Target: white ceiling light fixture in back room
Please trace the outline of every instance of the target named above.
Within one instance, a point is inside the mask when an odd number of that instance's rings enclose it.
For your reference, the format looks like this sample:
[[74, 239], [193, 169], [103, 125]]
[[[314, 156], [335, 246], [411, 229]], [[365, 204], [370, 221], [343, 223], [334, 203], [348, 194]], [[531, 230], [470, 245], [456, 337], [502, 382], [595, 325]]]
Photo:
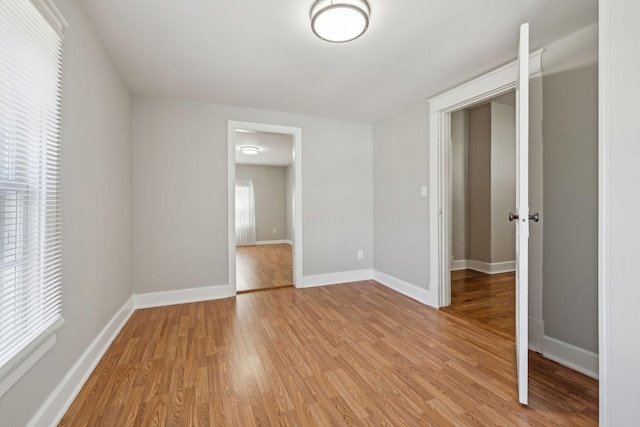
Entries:
[[259, 153], [260, 149], [259, 147], [253, 146], [241, 146], [240, 149], [241, 153], [249, 155], [255, 155]]
[[369, 23], [370, 9], [369, 5], [366, 0], [317, 0], [312, 7], [311, 12], [311, 26], [314, 33], [320, 38], [326, 41], [337, 43], [349, 42], [358, 38], [364, 34], [368, 28]]

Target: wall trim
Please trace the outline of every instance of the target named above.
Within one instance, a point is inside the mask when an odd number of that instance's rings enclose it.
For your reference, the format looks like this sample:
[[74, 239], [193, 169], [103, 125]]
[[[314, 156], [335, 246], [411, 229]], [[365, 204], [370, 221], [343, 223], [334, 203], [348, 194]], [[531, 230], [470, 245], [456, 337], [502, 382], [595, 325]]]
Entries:
[[259, 245], [267, 245], [282, 244], [286, 244], [293, 245], [293, 241], [292, 240], [288, 240], [284, 239], [282, 240], [272, 240], [262, 241], [258, 241], [254, 244]]
[[599, 382], [599, 424], [605, 427], [611, 425], [612, 413], [611, 360], [611, 338], [612, 334], [611, 321], [612, 308], [611, 297], [611, 222], [610, 218], [611, 210], [611, 133], [610, 129], [611, 117], [611, 103], [610, 99], [611, 79], [611, 32], [612, 22], [610, 1], [600, 0], [599, 5], [598, 60], [598, 179], [599, 186], [598, 199], [598, 290]]
[[452, 260], [451, 265], [451, 271], [456, 271], [468, 269], [468, 260], [464, 259], [460, 260]]
[[87, 348], [40, 408], [28, 423], [29, 427], [57, 425], [73, 402], [93, 371], [116, 337], [129, 319], [134, 310], [134, 296], [131, 296], [128, 300], [111, 319]]
[[595, 353], [545, 335], [543, 337], [543, 356], [558, 363], [583, 374], [595, 379], [599, 379], [598, 366], [599, 368], [599, 356]]
[[0, 399], [15, 384], [19, 381], [21, 377], [25, 374], [48, 352], [55, 346], [56, 340], [56, 332], [64, 323], [64, 318], [61, 317], [42, 332], [4, 367], [5, 374], [0, 378]]
[[316, 275], [304, 276], [303, 275], [301, 283], [296, 285], [299, 288], [305, 288], [329, 285], [353, 282], [367, 280], [371, 280], [373, 277], [373, 270], [369, 269], [364, 269], [362, 270], [357, 270]]
[[515, 261], [510, 261], [495, 263], [488, 263], [479, 261], [471, 260], [467, 260], [468, 264], [467, 268], [478, 271], [488, 274], [496, 274], [515, 271]]
[[63, 37], [65, 31], [69, 26], [67, 22], [57, 8], [54, 3], [50, 0], [33, 0], [32, 3], [42, 14], [44, 18], [48, 21], [54, 30]]
[[515, 271], [515, 261], [510, 261], [495, 263], [489, 263], [473, 260], [466, 259], [464, 260], [454, 260], [451, 264], [451, 271], [463, 270], [464, 269], [469, 269], [488, 274], [496, 274]]
[[435, 306], [431, 300], [429, 291], [389, 275], [377, 271], [373, 271], [373, 279], [383, 285], [391, 289], [417, 301], [423, 304], [431, 306]]
[[529, 317], [528, 322], [528, 333], [528, 345], [529, 349], [538, 353], [543, 353], [544, 320]]
[[171, 305], [188, 303], [219, 299], [228, 298], [236, 295], [235, 290], [228, 285], [220, 285], [216, 286], [209, 286], [179, 290], [158, 292], [139, 294], [134, 294], [135, 309], [147, 308]]

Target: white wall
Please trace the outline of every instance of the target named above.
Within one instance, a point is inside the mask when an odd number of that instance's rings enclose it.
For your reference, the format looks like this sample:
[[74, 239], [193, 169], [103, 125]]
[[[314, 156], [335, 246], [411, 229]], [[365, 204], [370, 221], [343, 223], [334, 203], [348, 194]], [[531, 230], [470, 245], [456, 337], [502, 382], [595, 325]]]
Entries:
[[374, 124], [373, 129], [374, 154], [373, 159], [374, 204], [373, 208], [374, 222], [374, 262], [375, 270], [415, 286], [428, 291], [429, 230], [428, 198], [420, 198], [420, 186], [428, 184], [428, 106], [426, 102], [417, 105], [397, 116]]
[[600, 55], [600, 115], [601, 119], [600, 144], [601, 214], [601, 234], [603, 250], [600, 255], [605, 267], [600, 273], [601, 299], [600, 305], [604, 322], [601, 326], [607, 334], [600, 347], [606, 357], [601, 374], [601, 424], [607, 426], [622, 426], [638, 423], [638, 385], [640, 381], [640, 349], [638, 313], [638, 302], [640, 298], [640, 288], [637, 284], [638, 260], [638, 243], [640, 239], [640, 223], [635, 218], [635, 213], [640, 210], [640, 199], [634, 196], [634, 189], [640, 180], [638, 132], [638, 100], [640, 96], [640, 86], [638, 82], [638, 71], [640, 67], [640, 51], [636, 45], [640, 37], [640, 27], [634, 18], [640, 16], [640, 2], [623, 0], [601, 0]]
[[[232, 120], [275, 124], [302, 128], [302, 200], [304, 265], [303, 274], [307, 276], [372, 268], [372, 160], [371, 125], [367, 124], [196, 102], [138, 96], [133, 101], [134, 135], [133, 162], [133, 239], [134, 285], [136, 293], [167, 291], [228, 284], [227, 235], [227, 121]], [[365, 260], [356, 260], [358, 249], [364, 250]]]
[[75, 0], [56, 0], [55, 3], [69, 24], [64, 42], [63, 77], [61, 182], [63, 197], [63, 315], [66, 323], [57, 331], [57, 344], [0, 399], [0, 424], [7, 426], [25, 426], [89, 345], [132, 294], [131, 267], [131, 114], [129, 93], [103, 49], [82, 9]]

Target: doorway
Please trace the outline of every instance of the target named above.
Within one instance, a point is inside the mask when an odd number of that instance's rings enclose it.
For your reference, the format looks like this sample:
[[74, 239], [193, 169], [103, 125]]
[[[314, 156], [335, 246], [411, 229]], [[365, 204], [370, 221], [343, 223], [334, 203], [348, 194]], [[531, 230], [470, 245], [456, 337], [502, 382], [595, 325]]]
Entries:
[[229, 284], [235, 289], [236, 293], [295, 285], [300, 282], [302, 271], [302, 217], [301, 213], [302, 173], [301, 150], [302, 143], [301, 128], [248, 122], [228, 121], [228, 200]]
[[[519, 60], [502, 67], [430, 100], [430, 136], [429, 140], [431, 201], [430, 206], [430, 277], [430, 300], [438, 307], [448, 306], [451, 302], [450, 258], [451, 248], [450, 234], [451, 224], [451, 113], [505, 93], [516, 88], [517, 98], [517, 170], [516, 214], [513, 218], [520, 216], [517, 227], [516, 288], [516, 323], [515, 346], [519, 401], [526, 405], [528, 400], [528, 310], [529, 298], [528, 275], [529, 209], [528, 195], [529, 141], [529, 122], [541, 122], [541, 116], [531, 119], [529, 112], [529, 79], [541, 76], [541, 50], [530, 55], [528, 45], [528, 24], [522, 24], [520, 31], [520, 39], [518, 53]], [[525, 86], [518, 83], [526, 81]]]
[[508, 215], [516, 204], [515, 192], [516, 168], [515, 91], [510, 92], [451, 113], [451, 217], [450, 221], [451, 263], [451, 305], [446, 308], [448, 312], [513, 338], [515, 333], [515, 223], [508, 221]]
[[293, 286], [292, 260], [293, 230], [293, 177], [293, 141], [291, 135], [250, 131], [245, 129], [236, 129], [235, 147], [236, 155], [235, 223], [236, 231], [236, 289], [237, 293]]
[[[429, 299], [431, 306], [444, 307], [451, 304], [451, 261], [450, 257], [451, 251], [450, 231], [451, 223], [451, 114], [456, 111], [485, 102], [511, 91], [515, 88], [517, 68], [517, 62], [506, 65], [450, 91], [429, 100], [430, 113], [429, 122], [429, 170], [430, 178], [429, 191], [430, 197], [429, 212], [431, 218], [438, 218], [434, 221], [430, 221], [430, 256], [429, 260], [430, 272]], [[541, 75], [541, 49], [530, 54], [529, 59], [531, 80]], [[541, 137], [536, 142], [538, 131], [532, 127], [541, 126], [541, 117], [536, 116], [531, 119], [532, 134], [536, 134], [529, 143], [541, 145]], [[537, 269], [530, 269], [532, 285], [529, 290], [542, 282], [537, 279]], [[536, 255], [533, 250], [530, 256], [531, 264], [541, 264]], [[530, 297], [530, 302], [539, 300], [537, 293]], [[534, 240], [532, 235], [530, 243], [535, 246]], [[532, 116], [540, 113], [531, 110]], [[537, 313], [537, 307], [532, 311]]]

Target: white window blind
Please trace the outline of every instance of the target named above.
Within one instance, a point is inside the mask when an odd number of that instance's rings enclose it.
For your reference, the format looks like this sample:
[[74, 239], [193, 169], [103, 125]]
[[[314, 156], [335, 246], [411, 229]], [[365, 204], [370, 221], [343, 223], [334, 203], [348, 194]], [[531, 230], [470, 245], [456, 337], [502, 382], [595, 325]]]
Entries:
[[[42, 0], [1, 0], [0, 5], [0, 382], [8, 377], [36, 352], [42, 353], [41, 345], [46, 342], [51, 343], [54, 330], [62, 323], [61, 300], [61, 221], [59, 185], [60, 118], [62, 29], [66, 25], [49, 2]], [[0, 396], [4, 391], [4, 385], [0, 389]]]
[[256, 245], [256, 239], [255, 206], [254, 185], [252, 180], [237, 180], [235, 188], [235, 217], [236, 239], [236, 245]]

